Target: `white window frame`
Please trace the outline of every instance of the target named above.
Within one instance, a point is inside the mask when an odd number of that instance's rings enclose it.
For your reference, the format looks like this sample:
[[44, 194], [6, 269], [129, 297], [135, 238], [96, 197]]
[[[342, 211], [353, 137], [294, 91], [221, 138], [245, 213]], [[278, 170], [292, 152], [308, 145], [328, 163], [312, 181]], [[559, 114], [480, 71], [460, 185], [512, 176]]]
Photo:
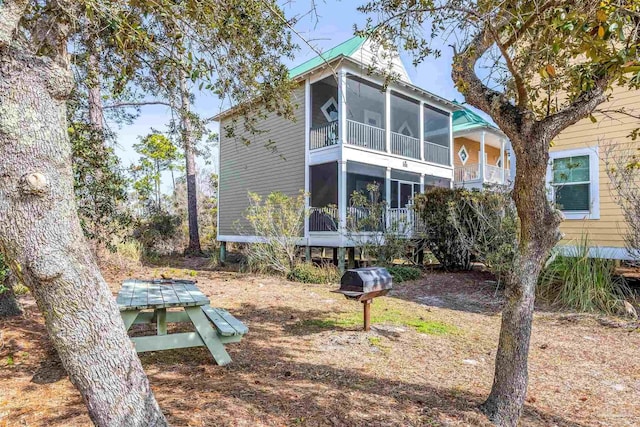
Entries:
[[[469, 158], [469, 153], [465, 146], [463, 144], [462, 146], [457, 153], [459, 158], [463, 165], [465, 165]], [[464, 151], [466, 154], [466, 158], [463, 159], [461, 155], [461, 153]]]
[[333, 122], [337, 120], [337, 118], [333, 121], [331, 117], [327, 112], [327, 108], [332, 105], [335, 107], [336, 111], [338, 111], [338, 105], [334, 97], [332, 97], [324, 103], [321, 107], [321, 110], [325, 117], [328, 123], [329, 122]]
[[589, 156], [589, 180], [590, 206], [589, 210], [581, 211], [562, 211], [566, 220], [600, 219], [600, 200], [599, 191], [600, 187], [599, 174], [599, 163], [598, 146], [592, 147], [555, 151], [549, 153], [550, 158], [547, 170], [547, 184], [550, 189], [549, 196], [552, 203], [555, 203], [555, 193], [553, 183], [553, 173], [552, 168], [554, 160], [571, 157], [585, 156]]

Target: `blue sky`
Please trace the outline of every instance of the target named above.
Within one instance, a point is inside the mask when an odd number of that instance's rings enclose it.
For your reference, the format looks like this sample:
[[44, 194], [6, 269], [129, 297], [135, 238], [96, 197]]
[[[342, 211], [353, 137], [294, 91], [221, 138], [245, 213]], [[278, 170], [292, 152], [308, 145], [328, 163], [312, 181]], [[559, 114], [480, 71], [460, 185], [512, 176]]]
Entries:
[[[297, 23], [296, 30], [318, 50], [325, 50], [353, 37], [354, 25], [363, 26], [366, 17], [357, 11], [357, 7], [363, 4], [366, 0], [323, 1], [317, 0], [316, 6], [317, 16], [305, 16]], [[453, 86], [450, 76], [451, 59], [452, 53], [449, 47], [443, 46], [441, 58], [430, 58], [416, 68], [412, 65], [410, 56], [400, 53], [411, 79], [414, 84], [445, 98], [462, 100], [461, 96]], [[136, 161], [138, 157], [132, 147], [140, 136], [144, 136], [151, 132], [151, 128], [163, 131], [171, 118], [169, 108], [162, 106], [148, 106], [143, 108], [139, 117], [130, 125], [114, 129], [118, 135], [117, 153], [121, 158], [125, 167]], [[219, 99], [206, 92], [196, 92], [194, 110], [205, 117], [211, 117], [221, 110]], [[282, 2], [286, 16], [304, 15], [311, 8], [312, 0], [299, 0], [292, 2]], [[288, 65], [294, 66], [316, 55], [302, 40], [297, 39], [296, 43], [301, 47], [294, 61], [288, 61]], [[206, 166], [199, 160], [199, 166], [213, 169], [213, 166]], [[211, 129], [217, 132], [217, 126], [212, 124]], [[168, 179], [163, 186], [168, 190]]]

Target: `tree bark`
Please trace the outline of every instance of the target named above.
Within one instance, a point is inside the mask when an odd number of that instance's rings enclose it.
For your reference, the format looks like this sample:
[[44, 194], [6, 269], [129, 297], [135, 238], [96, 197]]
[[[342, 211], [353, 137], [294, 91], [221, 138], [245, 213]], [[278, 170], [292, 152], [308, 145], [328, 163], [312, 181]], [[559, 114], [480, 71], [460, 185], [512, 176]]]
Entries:
[[16, 281], [14, 276], [10, 271], [4, 281], [4, 290], [0, 294], [0, 318], [19, 316], [22, 314], [22, 310], [15, 296], [14, 287]]
[[193, 143], [192, 126], [190, 114], [190, 102], [185, 71], [180, 72], [181, 120], [181, 133], [185, 156], [186, 166], [187, 199], [188, 219], [189, 243], [185, 253], [196, 255], [200, 255], [202, 252], [199, 235], [197, 205], [196, 169], [195, 158], [195, 151]]
[[71, 148], [68, 140], [65, 103], [73, 83], [68, 68], [58, 65], [48, 58], [36, 57], [6, 45], [0, 48], [0, 177], [0, 248], [12, 262], [11, 270], [31, 291], [44, 317], [47, 330], [72, 383], [76, 386], [85, 401], [92, 421], [99, 426], [163, 426], [167, 423], [153, 395], [139, 359], [125, 330], [114, 299], [96, 264], [81, 230], [74, 199]]
[[547, 198], [545, 181], [548, 158], [548, 152], [545, 148], [546, 141], [542, 138], [528, 140], [526, 145], [518, 141], [512, 141], [518, 162], [518, 167], [513, 194], [520, 222], [520, 245], [514, 261], [514, 266], [505, 278], [505, 305], [503, 309], [498, 349], [496, 356], [494, 380], [490, 395], [481, 408], [493, 423], [499, 426], [516, 427], [521, 415], [528, 387], [528, 357], [534, 309], [535, 293], [538, 278], [548, 254], [560, 239], [559, 226], [561, 219], [560, 215], [550, 204]]

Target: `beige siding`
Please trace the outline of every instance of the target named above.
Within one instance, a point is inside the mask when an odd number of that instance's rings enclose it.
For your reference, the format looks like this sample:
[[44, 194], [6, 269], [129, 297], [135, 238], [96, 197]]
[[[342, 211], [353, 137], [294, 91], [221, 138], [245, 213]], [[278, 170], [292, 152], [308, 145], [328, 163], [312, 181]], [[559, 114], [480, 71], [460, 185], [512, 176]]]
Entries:
[[[551, 151], [556, 151], [599, 146], [599, 175], [600, 219], [594, 220], [565, 220], [561, 226], [561, 231], [566, 234], [562, 243], [572, 244], [581, 237], [583, 233], [587, 232], [593, 245], [604, 247], [624, 247], [623, 237], [625, 228], [625, 222], [620, 209], [615, 202], [614, 197], [606, 171], [604, 157], [607, 144], [613, 143], [624, 146], [632, 143], [628, 136], [633, 129], [640, 127], [637, 119], [617, 114], [610, 118], [605, 117], [601, 114], [595, 114], [598, 122], [594, 123], [589, 119], [584, 119], [561, 134], [555, 141]], [[636, 113], [640, 112], [640, 91], [632, 91], [622, 88], [616, 88], [610, 101], [600, 106], [599, 109], [619, 109], [624, 107], [627, 111]]]
[[[220, 182], [219, 235], [239, 235], [236, 223], [239, 219], [242, 228], [250, 235], [244, 216], [248, 203], [247, 193], [251, 191], [264, 196], [277, 190], [289, 195], [296, 195], [304, 189], [305, 167], [305, 153], [304, 84], [294, 91], [294, 101], [298, 106], [295, 111], [295, 123], [272, 113], [258, 125], [259, 129], [267, 132], [253, 135], [243, 130], [242, 118], [238, 119], [236, 126], [236, 137], [230, 138], [226, 137], [221, 129], [220, 146]], [[276, 153], [264, 147], [269, 140], [275, 141]], [[221, 128], [222, 130], [232, 122], [232, 117], [222, 119]], [[244, 145], [241, 138], [243, 135], [252, 142], [248, 145]]]

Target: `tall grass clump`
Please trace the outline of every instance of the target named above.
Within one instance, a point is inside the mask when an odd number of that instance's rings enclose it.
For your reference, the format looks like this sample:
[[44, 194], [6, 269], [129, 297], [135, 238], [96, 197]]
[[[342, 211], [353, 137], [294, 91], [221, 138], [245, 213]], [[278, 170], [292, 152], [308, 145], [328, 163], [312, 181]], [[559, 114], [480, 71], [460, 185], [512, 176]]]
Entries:
[[625, 299], [629, 294], [629, 289], [624, 279], [615, 275], [615, 262], [608, 259], [589, 257], [589, 239], [584, 235], [577, 245], [562, 254], [558, 254], [542, 272], [537, 289], [537, 297], [557, 307], [576, 310], [582, 312], [601, 312], [612, 314], [623, 312]]
[[126, 240], [126, 241], [115, 243], [115, 253], [118, 261], [121, 266], [131, 263], [133, 263], [137, 265], [141, 264], [142, 259], [144, 251], [142, 243], [136, 240]]
[[340, 282], [341, 275], [338, 269], [333, 264], [324, 264], [319, 266], [311, 263], [299, 263], [293, 267], [291, 271], [287, 275], [287, 279], [291, 281], [302, 283], [329, 284], [336, 284]]

